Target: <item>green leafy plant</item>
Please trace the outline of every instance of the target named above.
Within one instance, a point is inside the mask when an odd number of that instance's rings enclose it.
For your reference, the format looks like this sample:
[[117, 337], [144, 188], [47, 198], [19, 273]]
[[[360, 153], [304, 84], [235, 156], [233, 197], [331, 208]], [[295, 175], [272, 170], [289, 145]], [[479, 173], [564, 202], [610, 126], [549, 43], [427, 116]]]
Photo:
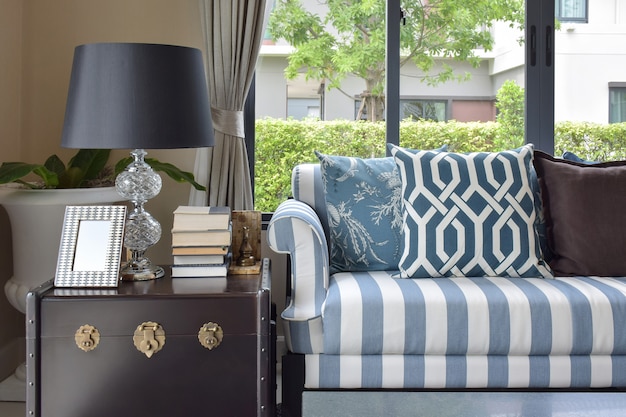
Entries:
[[524, 142], [524, 128], [525, 124], [524, 117], [525, 97], [524, 88], [518, 85], [515, 81], [507, 80], [498, 91], [496, 96], [497, 120], [499, 124], [499, 130], [496, 139], [496, 146], [502, 149], [512, 149], [521, 146]]
[[[268, 118], [257, 120], [255, 126], [255, 210], [273, 212], [279, 204], [291, 195], [291, 170], [297, 163], [318, 162], [314, 150], [333, 155], [347, 155], [365, 158], [386, 156], [386, 131], [384, 122], [370, 122], [339, 120], [330, 121], [308, 120], [286, 120]], [[403, 121], [400, 125], [400, 146], [416, 149], [435, 149], [446, 143], [450, 151], [465, 152], [494, 150], [493, 144], [498, 125], [494, 122], [463, 122]]]
[[[382, 157], [386, 155], [385, 123], [380, 122], [296, 120], [283, 120], [267, 118], [256, 120], [255, 163], [255, 210], [273, 212], [279, 204], [292, 195], [291, 184], [291, 171], [296, 164], [308, 162], [318, 162], [313, 150], [318, 150], [327, 154], [363, 157]], [[517, 112], [519, 101], [524, 99], [515, 85], [509, 85], [510, 89], [506, 93], [507, 117], [494, 122], [467, 122], [403, 121], [400, 125], [400, 146], [416, 149], [433, 149], [445, 144], [453, 152], [499, 151], [516, 147], [523, 143], [523, 113]], [[581, 122], [559, 122], [555, 124], [555, 156], [567, 151], [573, 152], [584, 159], [598, 161], [626, 159], [626, 123], [600, 124]], [[507, 139], [503, 132], [512, 136]]]
[[[109, 186], [114, 184], [115, 176], [120, 172], [132, 161], [131, 157], [124, 158], [117, 163], [114, 168], [107, 165], [111, 149], [80, 149], [69, 161], [67, 165], [56, 155], [49, 156], [43, 165], [20, 162], [5, 162], [0, 165], [0, 184], [17, 183], [28, 189], [53, 189], [86, 188]], [[144, 160], [156, 171], [161, 171], [176, 181], [190, 183], [195, 189], [205, 191], [205, 187], [196, 182], [192, 173], [183, 171], [171, 164], [161, 162], [151, 157]], [[24, 179], [32, 174], [38, 176], [41, 181], [31, 182]]]

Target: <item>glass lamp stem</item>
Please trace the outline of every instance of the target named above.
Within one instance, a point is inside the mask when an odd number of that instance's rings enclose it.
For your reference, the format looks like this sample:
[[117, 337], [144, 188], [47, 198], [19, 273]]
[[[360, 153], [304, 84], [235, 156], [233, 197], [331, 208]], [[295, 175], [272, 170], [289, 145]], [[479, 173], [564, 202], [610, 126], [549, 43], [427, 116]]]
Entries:
[[160, 192], [162, 184], [160, 175], [153, 171], [152, 167], [144, 161], [144, 157], [147, 153], [142, 149], [136, 149], [131, 152], [134, 160], [116, 177], [116, 189], [123, 198], [133, 203], [133, 210], [129, 213], [125, 228], [124, 245], [131, 253], [130, 259], [123, 265], [120, 272], [122, 280], [134, 281], [155, 279], [164, 276], [164, 271], [162, 267], [155, 265], [144, 255], [147, 249], [157, 243], [160, 239], [162, 230], [160, 223], [144, 209], [144, 203], [153, 198]]

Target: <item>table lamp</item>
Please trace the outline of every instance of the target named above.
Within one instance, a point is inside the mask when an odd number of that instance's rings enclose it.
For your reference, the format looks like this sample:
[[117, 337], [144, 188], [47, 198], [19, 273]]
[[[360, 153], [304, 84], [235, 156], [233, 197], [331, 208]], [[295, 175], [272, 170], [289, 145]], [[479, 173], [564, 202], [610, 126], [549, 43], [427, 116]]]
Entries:
[[81, 45], [75, 49], [62, 136], [62, 146], [67, 148], [116, 149], [131, 149], [133, 160], [116, 179], [116, 189], [123, 198], [132, 202], [134, 206], [127, 217], [124, 244], [130, 252], [130, 258], [120, 269], [121, 280], [147, 280], [164, 276], [163, 268], [153, 264], [145, 255], [146, 250], [158, 242], [161, 236], [161, 225], [144, 208], [144, 204], [159, 193], [162, 185], [160, 176], [144, 161], [145, 149], [164, 149], [214, 146], [214, 139], [209, 99], [201, 51], [195, 48], [167, 45], [131, 43], [98, 43]]

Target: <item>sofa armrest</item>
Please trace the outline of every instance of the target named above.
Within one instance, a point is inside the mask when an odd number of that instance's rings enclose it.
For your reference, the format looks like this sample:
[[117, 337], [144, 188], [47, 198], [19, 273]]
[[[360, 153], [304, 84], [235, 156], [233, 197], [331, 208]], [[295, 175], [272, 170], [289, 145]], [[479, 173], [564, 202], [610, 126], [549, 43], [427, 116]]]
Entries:
[[291, 275], [290, 280], [291, 298], [282, 316], [285, 320], [296, 321], [306, 321], [320, 316], [328, 285], [329, 275], [329, 257], [327, 243], [321, 222], [315, 211], [307, 204], [295, 199], [291, 199], [281, 203], [272, 216], [267, 231], [267, 240], [270, 248], [276, 252], [289, 254], [291, 259]]

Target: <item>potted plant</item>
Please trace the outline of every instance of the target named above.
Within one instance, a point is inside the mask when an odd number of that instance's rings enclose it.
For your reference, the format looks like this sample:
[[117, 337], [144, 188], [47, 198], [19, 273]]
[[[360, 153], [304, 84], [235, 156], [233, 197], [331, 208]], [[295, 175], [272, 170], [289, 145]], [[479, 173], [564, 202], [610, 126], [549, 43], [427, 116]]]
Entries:
[[[0, 185], [0, 200], [0, 204], [4, 206], [11, 221], [13, 250], [13, 276], [5, 286], [5, 292], [12, 305], [21, 312], [25, 312], [25, 299], [28, 291], [42, 282], [54, 277], [65, 209], [66, 205], [99, 204], [109, 204], [121, 200], [114, 186], [115, 176], [125, 168], [132, 160], [130, 156], [121, 160], [113, 167], [107, 165], [111, 150], [107, 149], [80, 149], [66, 165], [57, 155], [52, 155], [42, 164], [32, 164], [20, 162], [5, 162], [0, 165]], [[206, 189], [194, 180], [193, 174], [183, 171], [171, 164], [162, 162], [146, 157], [146, 161], [154, 170], [163, 172], [176, 181], [189, 183], [199, 190]], [[25, 180], [33, 175], [40, 178], [33, 182]]]
[[[70, 160], [66, 166], [57, 155], [50, 156], [43, 165], [20, 162], [5, 162], [0, 165], [0, 184], [15, 183], [26, 189], [65, 189], [101, 187], [114, 185], [115, 176], [125, 168], [132, 160], [130, 156], [122, 159], [116, 163], [114, 170], [107, 165], [111, 149], [81, 149]], [[156, 171], [164, 172], [177, 182], [188, 182], [200, 191], [206, 189], [195, 181], [193, 174], [183, 171], [171, 164], [162, 162], [151, 158], [144, 159]], [[41, 181], [35, 182], [28, 182], [23, 179], [30, 174], [34, 174], [40, 177]]]

